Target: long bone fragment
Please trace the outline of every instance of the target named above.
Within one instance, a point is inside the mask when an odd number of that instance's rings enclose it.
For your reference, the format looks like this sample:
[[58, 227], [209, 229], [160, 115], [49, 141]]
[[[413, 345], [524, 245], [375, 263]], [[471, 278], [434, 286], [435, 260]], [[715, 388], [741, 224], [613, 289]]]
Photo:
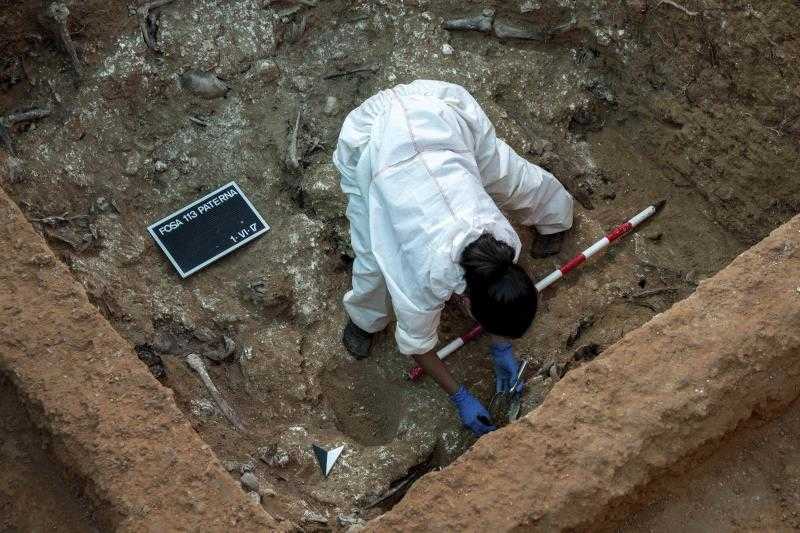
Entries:
[[14, 152], [13, 145], [10, 134], [11, 127], [18, 123], [36, 120], [47, 117], [51, 114], [51, 108], [48, 106], [43, 108], [36, 108], [20, 112], [12, 113], [4, 117], [0, 117], [0, 144], [5, 145], [9, 153], [13, 156]]
[[443, 29], [453, 31], [476, 31], [484, 33], [493, 33], [498, 39], [511, 39], [530, 40], [543, 42], [554, 36], [574, 29], [575, 25], [574, 21], [562, 25], [549, 30], [532, 27], [521, 27], [496, 20], [494, 9], [484, 9], [480, 16], [448, 20], [443, 23]]
[[290, 137], [287, 150], [287, 154], [285, 160], [287, 167], [294, 171], [299, 170], [300, 166], [300, 162], [298, 152], [298, 138], [300, 125], [301, 111], [299, 107], [298, 108], [297, 115], [293, 132]]
[[222, 396], [212, 381], [206, 369], [201, 356], [195, 353], [191, 353], [186, 356], [186, 362], [198, 375], [211, 396], [223, 414], [233, 425], [237, 430], [242, 431], [245, 429], [240, 419]]
[[500, 39], [517, 39], [541, 41], [545, 41], [549, 35], [543, 31], [532, 29], [522, 28], [499, 22], [495, 22], [493, 27], [495, 35]]
[[492, 25], [495, 13], [493, 9], [484, 9], [480, 16], [474, 17], [450, 20], [443, 22], [443, 29], [447, 30], [470, 31], [477, 31], [485, 33], [490, 33], [492, 30]]
[[47, 15], [55, 22], [59, 38], [71, 61], [72, 66], [79, 79], [81, 75], [82, 66], [78, 57], [75, 46], [70, 36], [67, 25], [67, 21], [69, 16], [69, 10], [64, 3], [54, 2], [49, 5], [47, 11]]
[[154, 52], [160, 52], [157, 42], [157, 37], [158, 27], [157, 20], [159, 8], [175, 0], [153, 0], [142, 5], [136, 8], [135, 12], [137, 16], [141, 33], [147, 47]]

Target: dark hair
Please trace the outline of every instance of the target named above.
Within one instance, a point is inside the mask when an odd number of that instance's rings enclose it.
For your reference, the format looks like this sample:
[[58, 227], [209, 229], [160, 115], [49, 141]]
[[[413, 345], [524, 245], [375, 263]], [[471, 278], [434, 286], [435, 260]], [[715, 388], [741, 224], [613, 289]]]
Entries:
[[490, 333], [504, 337], [515, 338], [523, 336], [535, 317], [537, 308], [537, 291], [534, 284], [524, 269], [514, 263], [515, 251], [510, 245], [496, 240], [491, 234], [485, 233], [468, 245], [463, 252], [460, 263], [465, 272], [467, 291], [471, 304], [471, 311], [476, 320]]

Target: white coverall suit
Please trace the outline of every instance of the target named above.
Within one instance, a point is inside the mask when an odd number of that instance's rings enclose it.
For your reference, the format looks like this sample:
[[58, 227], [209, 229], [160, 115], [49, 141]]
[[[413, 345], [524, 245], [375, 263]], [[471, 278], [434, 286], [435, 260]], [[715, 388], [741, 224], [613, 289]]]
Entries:
[[493, 125], [473, 97], [462, 86], [438, 81], [419, 80], [377, 93], [351, 112], [344, 122], [332, 161], [341, 174], [341, 188], [348, 196], [347, 216], [350, 222], [352, 246], [355, 253], [351, 290], [344, 297], [344, 307], [354, 323], [367, 332], [377, 332], [388, 326], [392, 306], [397, 320], [395, 341], [403, 354], [423, 354], [433, 349], [438, 341], [437, 331], [444, 303], [455, 293], [465, 292], [464, 272], [459, 263], [463, 249], [486, 231], [514, 248], [517, 260], [521, 247], [520, 239], [499, 208], [518, 216], [522, 224], [535, 226], [539, 234], [552, 234], [572, 227], [573, 199], [552, 174], [520, 157], [503, 141], [496, 137]]

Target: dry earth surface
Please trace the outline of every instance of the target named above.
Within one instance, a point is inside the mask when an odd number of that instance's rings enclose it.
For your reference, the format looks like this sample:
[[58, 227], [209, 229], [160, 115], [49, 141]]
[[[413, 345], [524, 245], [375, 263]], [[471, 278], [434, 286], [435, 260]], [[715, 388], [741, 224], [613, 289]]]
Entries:
[[[1, 183], [85, 288], [96, 305], [146, 361], [162, 360], [166, 371], [161, 383], [171, 388], [191, 423], [236, 478], [249, 468], [276, 496], [263, 499], [269, 513], [313, 529], [313, 513], [327, 520], [371, 518], [383, 509], [364, 509], [407, 472], [447, 464], [472, 444], [444, 395], [430, 382], [410, 386], [402, 376], [411, 363], [396, 351], [391, 333], [381, 337], [370, 360], [357, 363], [348, 358], [338, 341], [344, 318], [339, 301], [349, 283], [350, 252], [342, 197], [329, 159], [345, 113], [379, 89], [421, 77], [464, 84], [485, 108], [501, 136], [531, 160], [553, 171], [579, 199], [575, 230], [560, 258], [522, 263], [537, 278], [655, 199], [669, 197], [668, 209], [638, 233], [544, 295], [543, 313], [516, 351], [536, 369], [558, 363], [556, 375], [531, 385], [522, 411], [534, 411], [563, 372], [581, 365], [572, 354], [598, 352], [680, 299], [800, 208], [800, 77], [797, 2], [686, 1], [688, 13], [669, 4], [646, 0], [550, 2], [321, 1], [317, 6], [260, 0], [173, 2], [158, 16], [160, 55], [148, 50], [125, 2], [70, 2], [69, 28], [85, 67], [78, 81], [37, 1], [0, 2], [0, 112], [51, 105], [51, 117], [10, 129], [16, 152], [0, 151]], [[273, 228], [263, 238], [187, 280], [181, 280], [146, 235], [146, 226], [201, 194], [236, 179]], [[568, 28], [545, 43], [502, 39], [474, 32], [446, 32], [442, 20], [476, 15], [489, 6], [498, 21], [541, 28]], [[247, 432], [236, 432], [209, 401], [201, 384], [183, 362], [185, 353], [221, 354], [226, 336], [237, 345], [232, 355], [220, 362], [207, 360], [213, 380], [247, 425]], [[494, 384], [485, 340], [463, 350], [448, 363], [456, 375], [488, 402]], [[200, 99], [181, 88], [177, 77], [190, 68], [213, 72], [232, 88], [224, 98]], [[327, 481], [320, 476], [308, 445], [347, 446], [339, 464]], [[445, 310], [441, 340], [460, 333], [470, 323], [456, 309]], [[286, 155], [298, 112], [300, 170], [287, 167]], [[329, 77], [358, 67], [370, 67], [355, 74]]]
[[734, 530], [765, 531], [800, 530], [800, 403], [795, 401], [784, 414], [773, 420], [754, 420], [740, 428], [709, 458], [678, 476], [669, 476], [655, 483], [641, 510], [624, 520], [618, 531], [650, 531], [657, 532], [680, 531], [729, 531]]

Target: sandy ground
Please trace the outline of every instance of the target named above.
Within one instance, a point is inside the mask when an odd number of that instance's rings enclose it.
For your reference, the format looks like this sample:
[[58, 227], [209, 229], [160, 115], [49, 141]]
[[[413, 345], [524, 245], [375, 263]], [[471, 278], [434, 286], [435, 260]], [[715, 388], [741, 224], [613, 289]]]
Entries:
[[767, 422], [755, 420], [741, 428], [732, 436], [710, 457], [682, 475], [663, 479], [651, 487], [651, 497], [642, 509], [625, 520], [618, 530], [663, 532], [672, 531], [787, 531], [800, 529], [800, 408], [800, 403], [795, 401], [782, 416]]
[[62, 531], [72, 533], [97, 531], [90, 514], [90, 507], [82, 494], [79, 484], [65, 476], [62, 466], [53, 462], [48, 453], [48, 436], [37, 430], [30, 421], [12, 386], [0, 374], [0, 531], [6, 532], [25, 531]]
[[[579, 199], [575, 228], [560, 258], [522, 261], [536, 279], [656, 198], [670, 197], [666, 212], [628, 240], [544, 295], [543, 311], [531, 333], [515, 347], [537, 369], [554, 361], [571, 368], [573, 352], [585, 344], [606, 347], [679, 299], [800, 208], [798, 39], [792, 24], [800, 8], [788, 0], [753, 7], [748, 2], [688, 2], [702, 16], [646, 1], [582, 1], [562, 5], [490, 2], [501, 21], [544, 28], [567, 26], [571, 29], [547, 42], [505, 41], [475, 32], [453, 33], [441, 29], [442, 19], [478, 14], [485, 5], [474, 2], [326, 2], [286, 15], [287, 2], [205, 0], [165, 7], [159, 16], [161, 56], [148, 51], [123, 3], [89, 2], [71, 5], [70, 27], [86, 67], [79, 84], [33, 1], [18, 11], [0, 11], [0, 23], [17, 30], [3, 34], [0, 103], [6, 111], [50, 103], [54, 113], [44, 121], [11, 129], [17, 155], [0, 152], [2, 184], [87, 289], [97, 306], [140, 353], [160, 355], [167, 370], [165, 379], [195, 427], [237, 478], [244, 464], [278, 494], [264, 503], [272, 514], [298, 521], [310, 510], [329, 519], [377, 514], [363, 509], [412, 468], [450, 463], [474, 441], [460, 426], [447, 398], [430, 382], [410, 386], [403, 377], [411, 362], [396, 351], [390, 331], [380, 337], [371, 360], [352, 362], [337, 341], [344, 318], [339, 301], [349, 284], [350, 253], [343, 199], [329, 160], [344, 115], [377, 90], [422, 77], [461, 83], [475, 95], [506, 140], [529, 159], [553, 171]], [[273, 228], [265, 237], [188, 280], [181, 281], [145, 233], [145, 226], [231, 179], [238, 181]], [[209, 363], [213, 379], [247, 424], [247, 433], [237, 433], [209, 403], [202, 386], [181, 361], [186, 352], [219, 353], [225, 335], [236, 342], [235, 354], [221, 363]], [[493, 382], [485, 339], [462, 351], [449, 362], [456, 376], [488, 403]], [[205, 100], [182, 91], [177, 77], [190, 68], [212, 71], [232, 88], [225, 98]], [[319, 475], [309, 444], [347, 445], [340, 464], [327, 481]], [[461, 332], [470, 322], [448, 306], [441, 329], [442, 341]], [[298, 111], [300, 171], [288, 169], [284, 159]], [[536, 409], [556, 378], [531, 386], [522, 411]], [[325, 77], [366, 65], [368, 71], [329, 79]], [[519, 228], [526, 244], [531, 233]]]
[[696, 461], [694, 466], [681, 475], [668, 475], [649, 487], [641, 508], [603, 531], [664, 533], [677, 531], [694, 532], [723, 531], [797, 531], [800, 527], [800, 413], [797, 400], [779, 417], [771, 421], [754, 420], [744, 425], [712, 454]]

